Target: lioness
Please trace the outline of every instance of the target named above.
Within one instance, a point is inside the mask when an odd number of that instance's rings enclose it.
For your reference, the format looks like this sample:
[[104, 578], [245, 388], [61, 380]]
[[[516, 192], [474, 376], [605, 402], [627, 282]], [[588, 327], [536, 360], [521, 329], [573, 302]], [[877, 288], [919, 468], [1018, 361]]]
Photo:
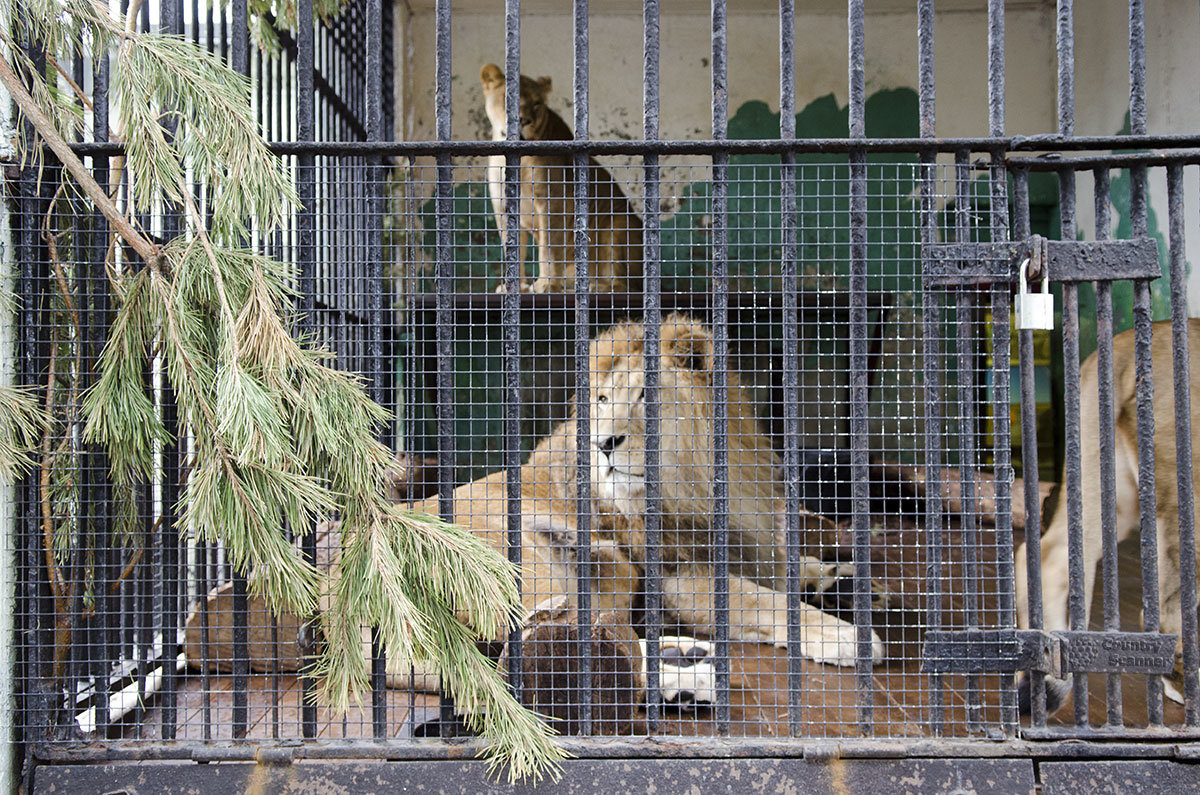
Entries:
[[[699, 634], [713, 635], [716, 630], [711, 526], [713, 514], [713, 338], [703, 326], [674, 314], [661, 324], [660, 441], [662, 603], [668, 618]], [[644, 327], [638, 322], [623, 322], [598, 335], [590, 344], [592, 537], [594, 609], [628, 617], [641, 590], [646, 556], [644, 454]], [[728, 468], [730, 577], [729, 582], [729, 638], [786, 646], [787, 596], [769, 586], [783, 581], [784, 560], [779, 539], [782, 488], [777, 478], [778, 458], [761, 432], [747, 394], [732, 373], [728, 380]], [[573, 556], [576, 542], [576, 421], [570, 418], [539, 444], [521, 470], [522, 516], [522, 590], [525, 607], [531, 610], [549, 598], [566, 596], [573, 605], [577, 578]], [[454, 522], [485, 535], [497, 548], [505, 548], [507, 524], [506, 475], [500, 471], [454, 490]], [[810, 605], [801, 604], [801, 654], [816, 661], [847, 666], [855, 663], [856, 627]], [[805, 586], [824, 591], [846, 572], [847, 566], [806, 558], [801, 561]], [[416, 509], [436, 513], [437, 500], [429, 500]], [[882, 642], [873, 636], [874, 657], [882, 657]]]
[[[1151, 349], [1154, 380], [1154, 438], [1157, 548], [1162, 633], [1180, 633], [1181, 624], [1179, 516], [1171, 336], [1170, 322], [1155, 323]], [[1116, 495], [1116, 528], [1119, 539], [1125, 539], [1139, 529], [1136, 384], [1133, 330], [1129, 330], [1113, 337]], [[1085, 612], [1090, 612], [1096, 577], [1096, 565], [1102, 554], [1101, 502], [1099, 476], [1100, 446], [1097, 354], [1093, 353], [1081, 366], [1080, 393], [1083, 561], [1085, 578], [1083, 600]], [[1041, 539], [1044, 628], [1049, 631], [1068, 629], [1068, 522], [1065, 495]], [[1200, 318], [1189, 320], [1191, 422], [1193, 445], [1200, 422], [1196, 399], [1200, 398]], [[1018, 623], [1022, 628], [1029, 627], [1026, 549], [1023, 543], [1016, 553]], [[1069, 689], [1069, 680], [1047, 679], [1047, 708], [1050, 713], [1062, 706]], [[1200, 489], [1199, 470], [1193, 470], [1193, 489]], [[1176, 676], [1181, 673], [1181, 646], [1177, 648]], [[1022, 702], [1027, 704], [1027, 693], [1022, 692]], [[1065, 469], [1059, 481], [1065, 481]]]
[[[573, 292], [575, 275], [574, 196], [575, 160], [568, 154], [522, 156], [520, 170], [521, 290]], [[643, 254], [642, 223], [611, 174], [595, 160], [590, 158], [589, 197], [590, 274], [593, 292], [640, 292]], [[534, 79], [520, 76], [520, 127], [522, 140], [570, 140], [575, 137], [566, 122], [545, 104], [552, 85], [549, 77]], [[493, 141], [506, 139], [505, 76], [496, 64], [486, 64], [480, 74], [487, 114], [493, 126]], [[488, 182], [496, 223], [503, 241], [506, 235], [504, 208], [504, 155], [488, 157]], [[524, 261], [524, 241], [531, 231], [537, 245], [539, 276], [530, 289], [527, 283]]]

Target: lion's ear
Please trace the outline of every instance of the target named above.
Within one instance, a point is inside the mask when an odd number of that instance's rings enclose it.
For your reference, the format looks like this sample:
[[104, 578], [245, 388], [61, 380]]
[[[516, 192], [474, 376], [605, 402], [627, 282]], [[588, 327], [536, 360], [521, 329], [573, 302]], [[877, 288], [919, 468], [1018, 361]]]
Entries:
[[536, 79], [535, 83], [540, 91], [543, 99], [551, 92], [552, 84], [552, 79], [548, 76], [543, 76]]
[[713, 367], [713, 341], [710, 333], [701, 325], [682, 318], [673, 323], [674, 318], [667, 318], [662, 327], [662, 353], [665, 358], [670, 358], [680, 368], [701, 372], [710, 372]]
[[488, 63], [481, 68], [480, 77], [482, 85], [486, 88], [490, 88], [496, 85], [503, 84], [505, 80], [504, 75], [498, 66], [492, 63]]

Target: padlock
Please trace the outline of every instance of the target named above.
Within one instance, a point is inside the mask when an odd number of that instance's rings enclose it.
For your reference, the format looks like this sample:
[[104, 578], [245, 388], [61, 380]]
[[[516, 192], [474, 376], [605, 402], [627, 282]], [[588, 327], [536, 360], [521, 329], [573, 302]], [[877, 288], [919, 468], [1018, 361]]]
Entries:
[[1054, 326], [1054, 306], [1053, 297], [1049, 292], [1049, 278], [1042, 278], [1041, 293], [1030, 293], [1027, 281], [1027, 271], [1030, 261], [1027, 257], [1019, 267], [1019, 291], [1016, 297], [1016, 322], [1018, 330], [1051, 330]]

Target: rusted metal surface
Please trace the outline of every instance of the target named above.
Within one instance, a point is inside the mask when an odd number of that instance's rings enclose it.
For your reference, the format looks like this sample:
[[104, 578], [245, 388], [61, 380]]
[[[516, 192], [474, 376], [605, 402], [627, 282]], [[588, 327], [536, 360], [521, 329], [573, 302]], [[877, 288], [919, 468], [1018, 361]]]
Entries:
[[293, 764], [259, 764], [233, 763], [202, 765], [191, 763], [114, 764], [95, 766], [46, 766], [38, 770], [34, 793], [76, 791], [137, 794], [145, 793], [221, 795], [254, 791], [307, 794], [349, 792], [514, 793], [537, 792], [572, 793], [657, 792], [724, 793], [745, 791], [868, 793], [972, 792], [978, 795], [1007, 795], [1033, 793], [1036, 784], [1031, 760], [972, 759], [846, 760], [835, 757], [820, 761], [800, 759], [651, 759], [632, 764], [624, 760], [574, 760], [564, 763], [561, 781], [511, 786], [497, 782], [483, 761], [369, 762], [305, 762]]

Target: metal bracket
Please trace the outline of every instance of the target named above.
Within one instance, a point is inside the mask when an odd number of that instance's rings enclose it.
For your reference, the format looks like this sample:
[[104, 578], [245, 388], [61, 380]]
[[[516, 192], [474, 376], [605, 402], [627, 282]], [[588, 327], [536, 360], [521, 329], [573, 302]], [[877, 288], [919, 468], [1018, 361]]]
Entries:
[[1038, 630], [931, 630], [926, 633], [922, 658], [922, 671], [929, 673], [1013, 673], [1023, 670], [1040, 670], [1052, 674], [1051, 667], [1058, 658], [1054, 651], [1054, 638]]
[[925, 637], [922, 668], [927, 673], [1012, 673], [1025, 670], [1040, 671], [1059, 678], [1069, 673], [1122, 673], [1169, 674], [1173, 670], [1177, 635], [1159, 633], [1083, 631], [1046, 632], [1039, 630], [930, 630]]
[[[930, 244], [923, 248], [923, 278], [928, 285], [960, 285], [1016, 282], [1019, 264], [1026, 259], [1038, 260], [1039, 249], [1043, 252], [1050, 282], [1108, 281], [1136, 279], [1158, 279], [1161, 275], [1157, 241], [1148, 237], [1125, 240], [1091, 241], [1070, 241], [1048, 240], [1037, 234], [1024, 240], [1006, 242]], [[1040, 281], [1046, 274], [1030, 269], [1029, 281]]]

